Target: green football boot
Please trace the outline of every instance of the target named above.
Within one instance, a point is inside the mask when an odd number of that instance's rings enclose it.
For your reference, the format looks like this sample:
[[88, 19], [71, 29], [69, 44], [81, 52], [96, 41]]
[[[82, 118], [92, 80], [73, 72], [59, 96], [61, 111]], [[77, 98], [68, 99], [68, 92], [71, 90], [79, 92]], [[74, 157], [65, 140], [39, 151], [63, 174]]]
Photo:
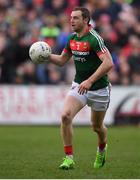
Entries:
[[73, 159], [66, 156], [63, 160], [63, 163], [58, 167], [61, 169], [68, 170], [69, 169], [73, 169], [75, 164], [74, 160]]
[[99, 168], [103, 167], [105, 163], [106, 159], [107, 151], [107, 143], [106, 146], [104, 150], [104, 151], [101, 152], [97, 150], [96, 157], [94, 164], [94, 168], [98, 169]]

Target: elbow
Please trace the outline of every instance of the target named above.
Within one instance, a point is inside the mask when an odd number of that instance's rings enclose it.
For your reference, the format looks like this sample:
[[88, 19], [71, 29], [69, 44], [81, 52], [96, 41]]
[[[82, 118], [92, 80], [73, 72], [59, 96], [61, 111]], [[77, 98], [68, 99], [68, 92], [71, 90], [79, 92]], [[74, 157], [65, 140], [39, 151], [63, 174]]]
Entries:
[[113, 69], [115, 65], [114, 64], [112, 60], [109, 66], [109, 70]]
[[112, 62], [110, 66], [110, 69], [113, 69], [115, 66], [113, 62]]
[[61, 61], [58, 65], [59, 67], [63, 67], [64, 65], [63, 61], [62, 63]]

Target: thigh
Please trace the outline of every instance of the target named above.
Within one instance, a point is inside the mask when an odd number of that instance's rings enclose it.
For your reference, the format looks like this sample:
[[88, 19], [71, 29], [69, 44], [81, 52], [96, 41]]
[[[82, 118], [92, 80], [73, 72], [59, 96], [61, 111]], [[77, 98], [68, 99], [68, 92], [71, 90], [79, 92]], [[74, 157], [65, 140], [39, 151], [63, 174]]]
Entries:
[[62, 114], [68, 114], [69, 115], [72, 120], [76, 114], [85, 106], [80, 100], [73, 96], [69, 95], [67, 95], [64, 102], [64, 108], [63, 106]]
[[103, 112], [101, 111], [106, 111], [108, 108], [110, 100], [110, 86], [108, 86], [106, 87], [98, 90], [92, 91], [88, 91], [87, 95], [88, 103], [87, 101], [88, 106], [90, 106], [95, 112], [98, 111]]
[[98, 126], [99, 127], [103, 125], [104, 118], [106, 113], [106, 111], [94, 111], [92, 108], [91, 111], [91, 121], [94, 126]]
[[82, 103], [84, 107], [87, 103], [87, 98], [86, 94], [82, 94], [82, 95], [78, 93], [79, 88], [79, 84], [75, 82], [73, 82], [71, 88], [68, 93], [67, 95], [73, 96], [74, 97]]

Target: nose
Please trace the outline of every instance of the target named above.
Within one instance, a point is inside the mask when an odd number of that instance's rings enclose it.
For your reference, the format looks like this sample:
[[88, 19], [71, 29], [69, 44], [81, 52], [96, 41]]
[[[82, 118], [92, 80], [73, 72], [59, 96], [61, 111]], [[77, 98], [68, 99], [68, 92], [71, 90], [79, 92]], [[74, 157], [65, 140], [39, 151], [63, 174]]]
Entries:
[[73, 18], [71, 18], [70, 22], [72, 23], [73, 22]]

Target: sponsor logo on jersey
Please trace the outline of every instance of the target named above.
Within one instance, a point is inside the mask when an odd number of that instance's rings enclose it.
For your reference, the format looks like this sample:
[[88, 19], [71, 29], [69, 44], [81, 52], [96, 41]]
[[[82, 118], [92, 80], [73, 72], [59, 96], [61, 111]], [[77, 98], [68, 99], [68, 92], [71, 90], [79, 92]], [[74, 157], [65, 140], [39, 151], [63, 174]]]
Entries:
[[72, 54], [75, 55], [89, 55], [89, 51], [85, 52], [77, 51], [73, 51], [72, 49]]
[[86, 58], [82, 57], [78, 57], [74, 56], [74, 61], [78, 61], [84, 63], [86, 60]]
[[80, 41], [70, 40], [70, 47], [72, 51], [86, 52], [89, 52], [90, 48], [90, 46], [89, 42], [85, 42], [81, 41], [83, 42]]

